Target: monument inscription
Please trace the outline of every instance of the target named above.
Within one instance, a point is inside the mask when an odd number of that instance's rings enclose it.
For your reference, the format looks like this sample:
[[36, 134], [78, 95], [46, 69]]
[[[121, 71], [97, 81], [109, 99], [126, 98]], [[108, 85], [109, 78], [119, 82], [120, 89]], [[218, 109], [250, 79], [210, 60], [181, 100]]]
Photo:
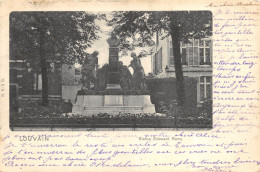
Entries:
[[118, 47], [120, 43], [119, 39], [117, 39], [116, 35], [113, 33], [112, 33], [110, 38], [106, 40], [109, 45], [109, 64], [108, 81], [107, 88], [105, 89], [121, 90], [120, 82], [119, 71], [119, 60], [118, 55], [119, 49]]

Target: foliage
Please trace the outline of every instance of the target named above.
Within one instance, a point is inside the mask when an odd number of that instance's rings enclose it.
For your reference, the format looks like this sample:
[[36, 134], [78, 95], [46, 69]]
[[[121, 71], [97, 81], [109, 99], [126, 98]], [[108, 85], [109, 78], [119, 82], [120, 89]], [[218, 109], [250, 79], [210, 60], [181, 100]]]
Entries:
[[212, 109], [213, 104], [211, 99], [205, 99], [202, 105], [200, 114], [198, 115], [202, 118], [212, 118], [213, 108]]
[[[161, 127], [165, 128], [170, 127], [193, 128], [201, 127], [199, 128], [210, 127], [212, 124], [212, 118], [204, 116], [195, 116], [190, 112], [190, 116], [186, 115], [182, 116], [180, 114], [176, 114], [178, 110], [176, 101], [172, 101], [169, 105], [164, 103], [165, 106], [170, 108], [169, 114], [157, 113], [140, 113], [136, 114], [126, 113], [113, 114], [103, 113], [95, 114], [88, 116], [83, 116], [82, 114], [64, 113], [63, 104], [65, 102], [52, 102], [46, 107], [37, 104], [28, 100], [20, 103], [20, 109], [18, 113], [11, 111], [10, 116], [10, 122], [11, 126], [37, 126], [50, 126], [55, 127], [59, 126], [68, 127], [82, 127], [82, 125], [87, 128], [92, 127], [117, 127], [140, 127], [144, 128], [148, 126], [149, 127]], [[188, 111], [184, 112], [188, 114]]]
[[19, 117], [56, 117], [62, 113], [64, 111], [62, 106], [62, 102], [57, 102], [51, 103], [46, 107], [40, 105], [36, 102], [32, 102], [29, 98], [29, 100], [20, 100], [19, 103], [19, 108], [18, 113], [12, 113], [12, 115]]
[[95, 19], [99, 17], [93, 14], [89, 14], [84, 12], [12, 12], [10, 15], [10, 58], [14, 60], [25, 60], [34, 71], [41, 72], [42, 76], [42, 105], [48, 106], [48, 68], [50, 68], [52, 63], [58, 62], [64, 64], [69, 64], [71, 65], [77, 62], [82, 64], [86, 54], [85, 49], [90, 46], [93, 41], [99, 38], [97, 34], [100, 29], [95, 23]]
[[178, 39], [182, 40], [186, 42], [192, 38], [199, 38], [212, 35], [212, 25], [211, 21], [212, 19], [212, 15], [210, 11], [180, 11], [176, 12], [170, 11], [117, 11], [111, 13], [111, 18], [108, 22], [108, 24], [114, 27], [114, 31], [118, 36], [121, 42], [122, 46], [132, 50], [136, 47], [152, 46], [156, 44], [154, 38], [157, 32], [161, 30], [163, 35], [162, 38], [169, 36], [173, 31], [172, 25], [178, 26], [180, 31]]
[[184, 111], [178, 104], [176, 100], [170, 100], [166, 101], [161, 101], [157, 104], [156, 105], [159, 113], [160, 112], [165, 114], [169, 117], [184, 117]]
[[12, 59], [25, 60], [31, 63], [33, 68], [37, 68], [43, 54], [45, 59], [50, 62], [57, 62], [57, 61], [68, 64], [73, 64], [76, 62], [82, 63], [86, 48], [91, 46], [91, 43], [98, 38], [98, 32], [100, 29], [95, 23], [96, 15], [83, 12], [12, 12], [10, 15], [10, 56]]
[[[118, 35], [121, 42], [121, 46], [130, 50], [132, 50], [136, 47], [152, 46], [159, 41], [154, 39], [156, 33], [156, 39], [160, 37], [164, 38], [170, 35], [172, 39], [172, 45], [174, 60], [175, 71], [177, 82], [176, 81], [178, 98], [178, 104], [183, 107], [185, 103], [185, 95], [184, 82], [181, 59], [180, 48], [180, 41], [187, 42], [191, 38], [199, 38], [212, 35], [212, 13], [209, 11], [142, 11], [116, 11], [111, 14], [112, 16], [108, 23], [114, 27], [114, 32]], [[161, 31], [165, 35], [159, 35]]]

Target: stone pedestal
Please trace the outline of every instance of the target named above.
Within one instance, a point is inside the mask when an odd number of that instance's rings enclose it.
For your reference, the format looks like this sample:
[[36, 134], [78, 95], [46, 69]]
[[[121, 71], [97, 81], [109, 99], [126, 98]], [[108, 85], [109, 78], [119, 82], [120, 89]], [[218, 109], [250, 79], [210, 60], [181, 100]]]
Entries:
[[107, 84], [106, 89], [107, 90], [122, 90], [120, 85], [118, 84]]
[[112, 34], [112, 35], [107, 41], [107, 42], [109, 45], [109, 64], [108, 79], [108, 83], [106, 89], [109, 90], [121, 90], [120, 82], [119, 78], [119, 59], [118, 54], [119, 50], [118, 46], [120, 42], [116, 37], [116, 36]]
[[123, 106], [123, 96], [121, 95], [104, 95], [104, 106]]
[[105, 113], [116, 115], [120, 113], [129, 113], [133, 114], [144, 113], [155, 113], [155, 108], [153, 104], [151, 103], [149, 95], [78, 95], [77, 97], [77, 101], [73, 106], [72, 112], [75, 114], [81, 114], [85, 116], [90, 116], [94, 114]]
[[107, 41], [109, 45], [109, 62], [108, 81], [106, 89], [109, 95], [78, 95], [76, 103], [73, 106], [72, 112], [75, 114], [80, 114], [87, 116], [95, 114], [104, 113], [112, 114], [127, 113], [135, 114], [142, 113], [155, 113], [155, 109], [154, 105], [150, 102], [150, 95], [122, 95], [121, 90], [119, 76], [119, 60], [118, 53], [119, 49], [118, 47], [120, 42], [112, 32], [111, 37]]

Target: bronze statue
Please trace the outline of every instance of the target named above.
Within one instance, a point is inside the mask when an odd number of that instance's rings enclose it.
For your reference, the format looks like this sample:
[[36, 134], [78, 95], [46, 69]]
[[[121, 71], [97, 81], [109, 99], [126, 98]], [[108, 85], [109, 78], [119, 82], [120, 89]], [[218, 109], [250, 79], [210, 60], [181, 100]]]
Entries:
[[96, 71], [98, 67], [98, 57], [97, 57], [99, 53], [98, 51], [95, 51], [91, 54], [87, 54], [87, 55], [84, 60], [84, 62], [82, 66], [82, 71], [81, 69], [82, 75], [83, 89], [90, 89], [90, 84], [91, 82], [94, 83], [94, 89], [96, 88], [97, 84], [97, 78]]
[[125, 64], [124, 66], [122, 61], [119, 61], [119, 73], [120, 81], [120, 85], [123, 91], [124, 90], [129, 90], [131, 89], [132, 77], [131, 73], [126, 65]]
[[107, 39], [107, 43], [108, 43], [110, 47], [118, 47], [120, 43], [120, 42], [119, 38], [118, 40], [115, 33], [113, 31], [111, 34], [111, 37]]
[[143, 90], [144, 88], [144, 81], [145, 75], [144, 70], [141, 63], [140, 59], [137, 57], [135, 52], [132, 52], [131, 55], [132, 58], [133, 56], [133, 60], [131, 61], [129, 66], [127, 67], [132, 67], [134, 71], [133, 76], [133, 82], [132, 80], [133, 89], [139, 90]]
[[100, 68], [97, 70], [97, 87], [98, 89], [103, 91], [104, 90], [106, 89], [108, 74], [109, 69], [109, 65], [107, 63], [105, 64]]

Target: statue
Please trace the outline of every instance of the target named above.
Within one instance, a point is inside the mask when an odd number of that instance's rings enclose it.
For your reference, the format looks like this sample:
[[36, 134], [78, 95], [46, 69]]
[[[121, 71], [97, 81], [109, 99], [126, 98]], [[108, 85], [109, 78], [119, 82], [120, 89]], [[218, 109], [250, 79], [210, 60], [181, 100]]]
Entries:
[[102, 91], [106, 89], [107, 84], [107, 80], [108, 76], [109, 66], [108, 64], [104, 64], [102, 67], [97, 70], [97, 85], [98, 89]]
[[107, 43], [109, 44], [109, 47], [118, 47], [120, 43], [120, 42], [119, 38], [118, 40], [115, 33], [113, 31], [111, 34], [111, 37], [107, 39]]
[[94, 89], [96, 89], [97, 85], [97, 81], [96, 70], [98, 67], [98, 57], [97, 57], [99, 53], [98, 51], [95, 51], [91, 54], [87, 54], [87, 55], [84, 60], [84, 64], [83, 62], [81, 73], [82, 73], [82, 81], [83, 83], [82, 88], [85, 89], [85, 88], [89, 90], [90, 88], [90, 84], [91, 82], [94, 83]]
[[111, 37], [107, 39], [107, 43], [109, 44], [109, 66], [108, 77], [106, 90], [120, 90], [122, 89], [120, 85], [119, 70], [119, 66], [118, 62], [119, 58], [118, 55], [119, 49], [118, 47], [120, 43], [120, 41], [115, 34], [115, 32], [112, 32], [111, 35]]
[[132, 58], [133, 56], [133, 60], [131, 61], [129, 66], [127, 67], [132, 67], [134, 71], [133, 76], [133, 82], [132, 80], [133, 89], [139, 90], [143, 90], [144, 88], [144, 79], [145, 75], [143, 67], [142, 67], [140, 59], [137, 57], [135, 52], [132, 52], [131, 55]]
[[120, 85], [123, 90], [130, 90], [131, 88], [132, 77], [131, 73], [126, 65], [125, 64], [124, 66], [122, 61], [119, 61], [119, 73], [120, 81]]

